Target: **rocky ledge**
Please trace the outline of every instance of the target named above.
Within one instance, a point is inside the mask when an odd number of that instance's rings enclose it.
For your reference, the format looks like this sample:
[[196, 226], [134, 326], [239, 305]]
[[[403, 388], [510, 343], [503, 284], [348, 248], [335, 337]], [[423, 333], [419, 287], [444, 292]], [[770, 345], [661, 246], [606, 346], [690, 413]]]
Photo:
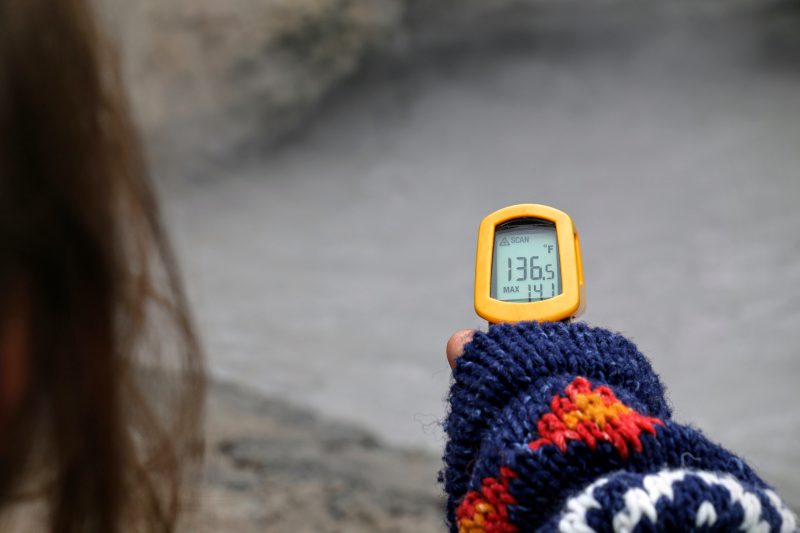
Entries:
[[210, 391], [207, 410], [207, 456], [200, 510], [189, 519], [186, 530], [206, 533], [223, 531], [250, 532], [440, 532], [445, 531], [442, 492], [436, 481], [440, 460], [426, 453], [392, 448], [382, 443], [370, 433], [351, 425], [326, 420], [310, 412], [276, 400], [267, 399], [232, 384], [214, 384]]
[[[209, 162], [223, 162], [259, 151], [297, 130], [312, 117], [325, 98], [369, 65], [385, 65], [407, 60], [417, 62], [443, 50], [460, 51], [532, 40], [538, 43], [551, 35], [564, 36], [565, 28], [575, 30], [575, 15], [581, 13], [580, 33], [598, 35], [604, 40], [638, 27], [646, 33], [649, 25], [685, 15], [692, 19], [751, 18], [769, 26], [770, 39], [782, 50], [784, 41], [796, 43], [796, 0], [773, 0], [765, 4], [756, 0], [673, 0], [666, 2], [631, 0], [436, 0], [160, 0], [103, 0], [99, 2], [113, 36], [119, 42], [136, 113], [159, 175], [215, 173], [205, 168]], [[558, 49], [569, 48], [570, 40], [558, 39]]]

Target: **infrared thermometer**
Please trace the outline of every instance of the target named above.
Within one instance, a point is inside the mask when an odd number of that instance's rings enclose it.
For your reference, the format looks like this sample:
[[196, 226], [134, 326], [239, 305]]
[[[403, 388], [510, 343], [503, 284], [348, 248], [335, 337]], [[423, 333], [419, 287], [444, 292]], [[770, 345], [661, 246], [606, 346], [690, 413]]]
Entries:
[[571, 219], [566, 213], [548, 206], [536, 204], [521, 204], [503, 208], [488, 215], [479, 226], [476, 260], [474, 301], [477, 314], [491, 323], [530, 321], [559, 321], [574, 318], [582, 312], [585, 305], [583, 272], [578, 234]]

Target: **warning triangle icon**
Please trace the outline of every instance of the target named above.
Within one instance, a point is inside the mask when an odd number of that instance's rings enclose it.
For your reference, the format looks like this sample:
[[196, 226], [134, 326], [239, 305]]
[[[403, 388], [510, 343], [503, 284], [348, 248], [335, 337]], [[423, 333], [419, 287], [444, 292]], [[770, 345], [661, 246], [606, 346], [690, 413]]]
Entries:
[[504, 237], [501, 241], [499, 245], [500, 246], [507, 246], [510, 244], [507, 239], [507, 238]]

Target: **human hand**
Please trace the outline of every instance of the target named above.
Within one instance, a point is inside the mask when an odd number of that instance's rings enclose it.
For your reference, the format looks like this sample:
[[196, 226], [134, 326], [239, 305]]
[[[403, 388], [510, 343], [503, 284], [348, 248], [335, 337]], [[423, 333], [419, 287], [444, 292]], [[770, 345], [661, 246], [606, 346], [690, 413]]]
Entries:
[[448, 341], [446, 348], [447, 359], [451, 369], [455, 368], [457, 358], [463, 355], [465, 345], [472, 341], [476, 330], [468, 329], [463, 330], [460, 330], [453, 334]]
[[[712, 520], [714, 528], [728, 530], [741, 528], [743, 506], [752, 504], [745, 513], [774, 531], [796, 531], [798, 521], [786, 505], [744, 460], [706, 438], [698, 429], [673, 421], [663, 386], [648, 360], [631, 341], [616, 332], [576, 322], [493, 324], [486, 331], [464, 329], [453, 334], [445, 349], [453, 374], [448, 393], [448, 415], [443, 425], [448, 437], [441, 477], [447, 497], [447, 519], [452, 533], [488, 522], [508, 530], [557, 530], [566, 524], [566, 529], [611, 529], [625, 519], [625, 529], [633, 530], [641, 520], [658, 528], [689, 530]], [[665, 498], [659, 490], [651, 497], [642, 486], [666, 487], [674, 497]], [[728, 503], [745, 495], [742, 503]]]

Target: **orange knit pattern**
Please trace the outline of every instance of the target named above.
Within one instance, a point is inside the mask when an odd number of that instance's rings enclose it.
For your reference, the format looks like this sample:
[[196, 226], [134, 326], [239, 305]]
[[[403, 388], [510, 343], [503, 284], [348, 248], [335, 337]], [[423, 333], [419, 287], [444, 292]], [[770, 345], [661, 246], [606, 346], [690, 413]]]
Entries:
[[578, 376], [565, 389], [566, 396], [555, 395], [551, 401], [551, 411], [541, 417], [537, 425], [540, 438], [530, 443], [529, 447], [534, 451], [546, 445], [556, 445], [562, 452], [566, 451], [567, 440], [578, 440], [583, 442], [594, 451], [598, 441], [606, 441], [612, 444], [624, 460], [628, 457], [630, 448], [638, 452], [642, 450], [640, 436], [642, 431], [655, 435], [654, 425], [663, 425], [662, 421], [656, 418], [644, 416], [622, 403], [610, 388], [604, 386], [592, 387], [588, 379]]
[[459, 533], [514, 533], [518, 531], [517, 527], [510, 523], [508, 515], [508, 506], [517, 504], [516, 500], [508, 492], [509, 480], [517, 476], [512, 470], [501, 466], [499, 479], [488, 477], [483, 479], [480, 491], [470, 491], [457, 509], [456, 515]]
[[[611, 389], [605, 386], [592, 387], [588, 379], [578, 376], [564, 390], [566, 396], [554, 395], [551, 401], [551, 410], [540, 418], [537, 425], [539, 438], [527, 444], [534, 452], [545, 445], [555, 445], [561, 452], [565, 452], [569, 440], [583, 441], [592, 451], [596, 449], [597, 441], [605, 441], [612, 444], [623, 459], [627, 459], [631, 447], [636, 452], [643, 451], [640, 436], [643, 431], [655, 435], [655, 425], [664, 425], [660, 419], [642, 415], [620, 401]], [[468, 492], [456, 511], [456, 518], [460, 533], [514, 533], [519, 530], [509, 519], [508, 507], [518, 503], [509, 492], [509, 481], [518, 475], [508, 467], [502, 465], [498, 479], [490, 477], [484, 478], [480, 490]]]

